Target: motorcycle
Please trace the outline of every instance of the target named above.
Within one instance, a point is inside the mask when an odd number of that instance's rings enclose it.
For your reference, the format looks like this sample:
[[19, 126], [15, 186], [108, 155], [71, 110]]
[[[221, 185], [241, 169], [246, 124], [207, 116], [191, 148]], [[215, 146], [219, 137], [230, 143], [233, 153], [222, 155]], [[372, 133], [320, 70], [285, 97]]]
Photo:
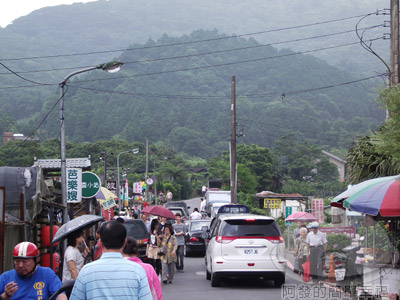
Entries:
[[72, 291], [75, 281], [76, 280], [69, 280], [62, 284], [62, 285], [54, 294], [50, 296], [48, 300], [55, 300], [59, 294], [63, 293], [64, 292], [65, 292], [68, 299]]

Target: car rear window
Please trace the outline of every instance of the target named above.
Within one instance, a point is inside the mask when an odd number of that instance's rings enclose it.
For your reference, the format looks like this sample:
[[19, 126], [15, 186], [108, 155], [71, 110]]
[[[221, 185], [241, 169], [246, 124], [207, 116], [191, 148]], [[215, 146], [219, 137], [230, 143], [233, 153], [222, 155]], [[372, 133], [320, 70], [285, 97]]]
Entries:
[[127, 222], [123, 224], [126, 227], [127, 231], [127, 235], [136, 239], [142, 239], [147, 238], [147, 234], [148, 235], [146, 227], [143, 222]]
[[225, 220], [221, 228], [220, 234], [223, 236], [280, 236], [281, 234], [279, 228], [274, 220], [258, 219], [236, 219], [232, 220]]
[[193, 231], [201, 231], [202, 227], [205, 226], [209, 226], [210, 224], [210, 222], [193, 222], [192, 221], [190, 230]]

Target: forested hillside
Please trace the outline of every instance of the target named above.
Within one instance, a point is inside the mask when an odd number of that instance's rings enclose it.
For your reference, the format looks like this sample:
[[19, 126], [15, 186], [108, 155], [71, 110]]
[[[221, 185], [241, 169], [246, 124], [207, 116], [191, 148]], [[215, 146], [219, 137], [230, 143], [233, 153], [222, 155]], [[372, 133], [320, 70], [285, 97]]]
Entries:
[[[302, 139], [324, 146], [330, 150], [348, 146], [357, 134], [361, 134], [378, 125], [385, 115], [374, 102], [374, 90], [378, 81], [361, 81], [357, 83], [343, 85], [360, 79], [329, 65], [323, 61], [307, 55], [298, 55], [288, 50], [277, 50], [270, 46], [262, 46], [255, 39], [237, 38], [226, 39], [215, 31], [200, 31], [179, 38], [164, 36], [159, 41], [150, 41], [143, 45], [136, 44], [131, 47], [146, 50], [126, 51], [118, 58], [125, 63], [120, 72], [112, 75], [97, 71], [69, 82], [66, 96], [66, 131], [68, 139], [75, 141], [92, 141], [100, 139], [121, 138], [131, 141], [143, 141], [148, 138], [151, 142], [162, 141], [180, 151], [203, 157], [208, 157], [227, 149], [230, 131], [231, 76], [236, 75], [239, 129], [246, 136], [238, 142], [252, 143], [270, 147], [275, 139], [292, 132]], [[59, 130], [56, 109], [40, 132], [41, 139], [57, 137]], [[48, 98], [40, 115], [33, 119], [30, 127], [38, 123], [59, 97], [55, 94]], [[323, 88], [331, 85], [339, 85], [331, 88]]]
[[[329, 0], [325, 1], [313, 0], [293, 2], [255, 0], [245, 2], [237, 0], [227, 2], [220, 0], [188, 1], [177, 0], [104, 0], [94, 2], [43, 8], [17, 20], [5, 28], [0, 28], [0, 124], [3, 130], [20, 131], [28, 135], [40, 124], [37, 134], [42, 140], [59, 136], [58, 104], [59, 94], [58, 85], [68, 73], [117, 58], [126, 63], [121, 73], [110, 75], [95, 73], [74, 77], [66, 91], [66, 128], [68, 139], [76, 141], [91, 141], [101, 138], [117, 137], [133, 141], [160, 141], [170, 144], [180, 151], [206, 157], [226, 149], [229, 138], [231, 75], [237, 75], [238, 131], [245, 135], [239, 142], [271, 146], [276, 138], [294, 131], [300, 139], [319, 144], [329, 150], [343, 149], [359, 134], [364, 134], [378, 125], [383, 118], [383, 113], [374, 102], [378, 87], [384, 85], [377, 75], [386, 72], [383, 64], [360, 46], [354, 31], [356, 23], [370, 13], [359, 25], [366, 38], [377, 38], [371, 45], [385, 59], [388, 53], [388, 41], [381, 38], [388, 29], [381, 24], [389, 17], [375, 14], [376, 10], [387, 7], [389, 3], [376, 0]], [[370, 82], [363, 79], [376, 76]], [[228, 38], [233, 34], [241, 38]], [[52, 107], [54, 111], [45, 119]]]

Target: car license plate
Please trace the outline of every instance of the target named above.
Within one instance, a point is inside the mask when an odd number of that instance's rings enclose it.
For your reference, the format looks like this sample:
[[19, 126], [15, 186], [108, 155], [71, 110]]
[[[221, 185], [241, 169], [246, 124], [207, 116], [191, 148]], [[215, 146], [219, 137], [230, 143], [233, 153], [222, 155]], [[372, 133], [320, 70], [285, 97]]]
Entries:
[[259, 252], [259, 250], [257, 249], [244, 249], [244, 254], [252, 255], [253, 254], [258, 254]]

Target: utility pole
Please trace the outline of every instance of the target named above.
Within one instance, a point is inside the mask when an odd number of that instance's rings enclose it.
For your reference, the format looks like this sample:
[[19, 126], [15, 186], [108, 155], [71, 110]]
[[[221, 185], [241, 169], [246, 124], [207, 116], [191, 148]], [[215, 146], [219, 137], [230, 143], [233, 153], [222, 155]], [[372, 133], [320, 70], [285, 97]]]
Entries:
[[399, 83], [399, 0], [391, 0], [390, 15], [390, 55], [390, 87], [393, 87]]
[[236, 167], [236, 90], [235, 77], [233, 74], [231, 81], [231, 130], [230, 153], [230, 183], [231, 199], [231, 203], [237, 204], [237, 185], [236, 174], [237, 176]]
[[148, 170], [149, 158], [149, 154], [148, 139], [146, 139], [146, 162], [145, 179], [146, 184], [145, 195], [146, 202], [148, 198], [148, 186], [147, 182], [148, 176]]

